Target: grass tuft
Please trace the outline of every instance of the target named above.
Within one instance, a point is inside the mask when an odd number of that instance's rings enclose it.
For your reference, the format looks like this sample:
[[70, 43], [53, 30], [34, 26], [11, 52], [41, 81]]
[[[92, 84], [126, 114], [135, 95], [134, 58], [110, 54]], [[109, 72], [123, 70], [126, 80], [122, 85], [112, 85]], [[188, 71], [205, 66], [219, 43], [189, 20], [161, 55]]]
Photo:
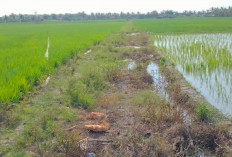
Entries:
[[204, 121], [209, 120], [212, 114], [212, 111], [208, 108], [206, 104], [199, 104], [196, 110], [196, 114], [200, 119], [200, 120]]
[[86, 109], [88, 108], [92, 108], [95, 104], [96, 101], [95, 100], [88, 92], [88, 90], [86, 86], [86, 85], [79, 81], [72, 81], [69, 86], [68, 92], [70, 96], [70, 102], [72, 106], [77, 107], [82, 107]]

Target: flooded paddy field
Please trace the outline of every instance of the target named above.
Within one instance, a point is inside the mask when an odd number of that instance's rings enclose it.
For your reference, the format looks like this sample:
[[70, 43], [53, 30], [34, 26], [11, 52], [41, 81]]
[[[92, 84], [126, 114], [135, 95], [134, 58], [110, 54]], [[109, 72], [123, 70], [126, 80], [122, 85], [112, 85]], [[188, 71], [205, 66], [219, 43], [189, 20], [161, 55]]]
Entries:
[[155, 35], [154, 47], [156, 47], [166, 54], [167, 58], [171, 61], [182, 74], [188, 82], [202, 94], [206, 99], [210, 103], [224, 114], [231, 117], [232, 111], [232, 85], [231, 87], [232, 79], [232, 33], [216, 33], [214, 34], [205, 34], [183, 35]]

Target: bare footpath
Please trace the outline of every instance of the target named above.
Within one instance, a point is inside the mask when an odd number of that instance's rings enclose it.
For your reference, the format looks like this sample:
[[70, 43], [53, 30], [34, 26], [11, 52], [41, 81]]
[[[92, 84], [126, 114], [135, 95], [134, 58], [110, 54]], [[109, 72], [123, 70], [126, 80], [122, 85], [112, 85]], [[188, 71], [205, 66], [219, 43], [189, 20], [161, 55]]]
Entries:
[[[223, 118], [215, 118], [208, 114], [208, 108], [199, 109], [198, 104], [206, 102], [190, 85], [186, 83], [178, 72], [166, 61], [164, 61], [162, 54], [153, 47], [148, 34], [141, 32], [135, 33], [120, 33], [109, 36], [98, 45], [91, 47], [91, 53], [80, 52], [66, 63], [57, 68], [55, 74], [50, 79], [45, 86], [39, 86], [19, 103], [16, 108], [9, 112], [5, 121], [5, 125], [1, 125], [0, 150], [2, 155], [57, 156], [111, 156], [134, 156], [138, 157], [151, 156], [230, 156], [231, 146], [231, 136], [229, 130], [229, 125], [225, 122]], [[85, 125], [100, 125], [102, 124], [109, 124], [109, 129], [102, 131], [93, 131], [86, 129]], [[17, 119], [18, 121], [13, 129], [6, 128]], [[91, 116], [94, 112], [104, 116], [99, 118]], [[148, 67], [152, 65], [154, 74], [149, 73]], [[131, 68], [130, 62], [134, 62]]]

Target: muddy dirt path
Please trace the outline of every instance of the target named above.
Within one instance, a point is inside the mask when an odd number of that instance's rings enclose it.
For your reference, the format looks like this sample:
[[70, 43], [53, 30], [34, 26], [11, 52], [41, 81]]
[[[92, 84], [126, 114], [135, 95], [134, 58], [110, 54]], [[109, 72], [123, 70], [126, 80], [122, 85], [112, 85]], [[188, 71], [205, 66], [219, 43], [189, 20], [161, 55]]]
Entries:
[[[133, 98], [137, 94], [138, 90], [133, 86], [137, 86], [130, 77], [134, 77], [132, 73], [127, 73], [121, 79], [111, 83], [110, 87], [101, 99], [100, 106], [93, 110], [94, 112], [98, 112], [102, 113], [107, 116], [103, 121], [109, 122], [110, 126], [109, 130], [105, 132], [96, 132], [88, 131], [84, 129], [84, 125], [95, 124], [100, 124], [102, 120], [92, 120], [88, 119], [88, 116], [92, 111], [81, 110], [79, 114], [81, 115], [80, 120], [73, 126], [67, 129], [72, 132], [76, 130], [81, 133], [84, 138], [84, 143], [82, 143], [84, 149], [82, 151], [87, 153], [92, 153], [100, 155], [107, 155], [104, 153], [109, 153], [109, 150], [113, 151], [112, 154], [117, 155], [121, 150], [115, 150], [111, 148], [112, 143], [117, 143], [124, 140], [124, 139], [129, 137], [132, 133], [135, 128], [141, 123], [139, 115], [135, 113], [135, 109], [134, 105], [126, 101]], [[109, 104], [105, 104], [105, 102], [109, 102]], [[137, 77], [133, 79], [138, 79]], [[122, 93], [119, 95], [117, 94]]]

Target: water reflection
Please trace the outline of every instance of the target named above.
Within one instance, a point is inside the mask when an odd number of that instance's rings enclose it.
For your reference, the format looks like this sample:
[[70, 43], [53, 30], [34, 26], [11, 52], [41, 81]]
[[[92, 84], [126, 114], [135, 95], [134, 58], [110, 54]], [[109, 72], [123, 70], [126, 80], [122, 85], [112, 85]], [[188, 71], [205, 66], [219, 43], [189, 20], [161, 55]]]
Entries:
[[208, 34], [186, 35], [178, 35], [166, 36], [158, 35], [155, 40], [154, 45], [159, 48], [166, 53], [168, 58], [177, 65], [177, 69], [182, 73], [186, 80], [190, 82], [194, 88], [196, 88], [207, 100], [210, 103], [220, 110], [223, 113], [228, 116], [232, 115], [232, 34], [223, 34]]
[[136, 66], [136, 65], [135, 61], [130, 61], [128, 64], [128, 70], [133, 70]]
[[154, 84], [155, 84], [155, 92], [159, 94], [160, 96], [165, 98], [167, 101], [171, 102], [170, 99], [169, 95], [168, 94], [165, 89], [166, 87], [167, 89], [167, 82], [166, 82], [164, 77], [160, 74], [159, 69], [159, 67], [153, 62], [152, 62], [148, 65], [147, 70], [147, 72], [152, 76]]
[[[147, 67], [147, 72], [152, 76], [155, 87], [155, 92], [159, 94], [160, 96], [164, 98], [165, 98], [173, 107], [174, 103], [173, 101], [167, 92], [166, 90], [168, 86], [168, 84], [165, 78], [166, 77], [163, 77], [159, 71], [159, 69], [158, 65], [153, 62], [151, 62]], [[191, 125], [191, 118], [187, 112], [186, 110], [182, 109], [177, 106], [176, 109], [176, 110], [182, 114], [183, 122], [187, 125]]]

